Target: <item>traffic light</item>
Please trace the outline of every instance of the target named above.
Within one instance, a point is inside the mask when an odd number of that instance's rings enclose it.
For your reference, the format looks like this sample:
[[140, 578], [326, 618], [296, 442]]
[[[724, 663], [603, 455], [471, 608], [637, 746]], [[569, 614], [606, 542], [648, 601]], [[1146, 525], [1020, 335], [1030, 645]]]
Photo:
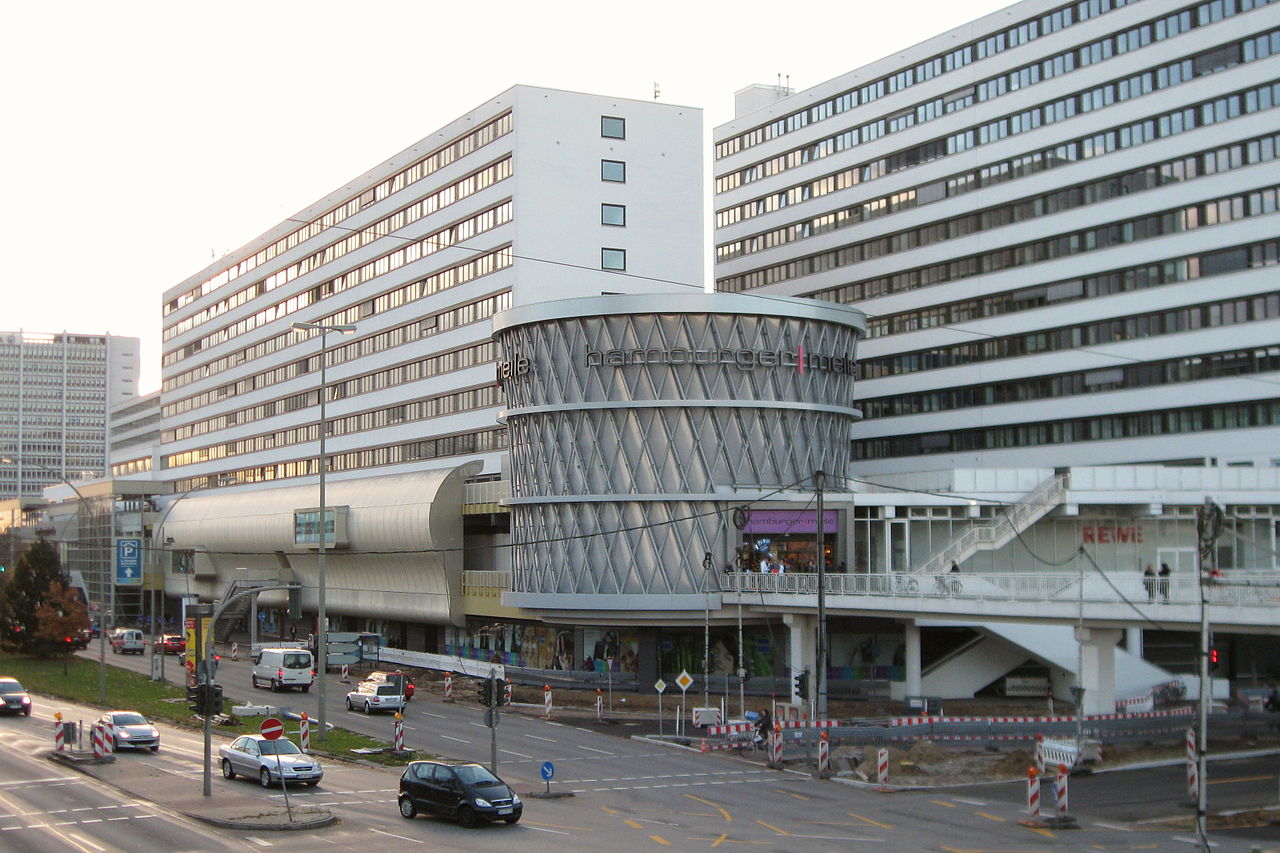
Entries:
[[1219, 650], [1215, 647], [1211, 647], [1209, 650], [1209, 672], [1216, 672], [1219, 664]]
[[502, 683], [502, 688], [501, 705], [508, 706], [512, 704], [513, 692], [513, 682], [510, 680], [504, 680]]
[[803, 699], [808, 699], [808, 691], [809, 671], [805, 670], [794, 676], [795, 691], [795, 695]]
[[201, 684], [189, 685], [186, 689], [186, 693], [187, 703], [190, 710], [196, 713], [200, 713], [202, 709], [203, 687], [202, 683]]
[[215, 716], [223, 713], [223, 689], [221, 685], [215, 684], [204, 685], [205, 690], [204, 703], [204, 712], [206, 716]]
[[490, 679], [484, 679], [476, 683], [477, 691], [477, 697], [479, 704], [485, 707], [493, 707], [494, 701], [494, 680]]

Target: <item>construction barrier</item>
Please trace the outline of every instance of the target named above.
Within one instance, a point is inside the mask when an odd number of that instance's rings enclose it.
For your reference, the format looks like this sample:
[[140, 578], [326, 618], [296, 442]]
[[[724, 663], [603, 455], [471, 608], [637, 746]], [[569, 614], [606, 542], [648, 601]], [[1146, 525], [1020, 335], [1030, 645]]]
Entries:
[[99, 759], [105, 758], [107, 753], [104, 745], [103, 730], [103, 725], [95, 723], [92, 728], [91, 736], [92, 748], [94, 758]]
[[451, 703], [454, 701], [453, 696], [453, 682], [451, 673], [446, 673], [444, 677], [443, 700], [444, 702]]
[[342, 683], [349, 683], [349, 664], [342, 664], [340, 668], [340, 679]]
[[1196, 737], [1194, 728], [1189, 727], [1186, 731], [1187, 773], [1187, 786], [1189, 798], [1193, 801], [1198, 800], [1198, 771]]
[[115, 740], [114, 724], [109, 716], [103, 721], [103, 737], [104, 749], [107, 754], [112, 754], [115, 750], [114, 744]]
[[1027, 798], [1027, 812], [1029, 817], [1038, 817], [1040, 813], [1040, 781], [1036, 768], [1032, 767], [1028, 769]]
[[300, 715], [300, 727], [299, 731], [300, 747], [303, 752], [309, 752], [309, 732], [310, 724], [308, 712], [303, 711]]
[[60, 713], [55, 713], [54, 732], [55, 752], [62, 752], [65, 748], [64, 737], [65, 733]]
[[877, 782], [882, 785], [887, 784], [889, 775], [889, 751], [885, 748], [878, 749], [877, 762]]
[[823, 730], [818, 740], [817, 753], [818, 772], [825, 775], [831, 773], [830, 762], [830, 739], [827, 731]]
[[[929, 725], [945, 723], [1030, 724], [1055, 723], [1075, 723], [1078, 717], [1067, 715], [1053, 716], [966, 717], [950, 716], [899, 717], [889, 720], [889, 727]], [[1194, 708], [1189, 707], [1160, 711], [1126, 714], [1122, 713], [1087, 715], [1082, 718], [1086, 721], [1148, 719], [1189, 716], [1196, 712]]]
[[1057, 774], [1054, 785], [1055, 806], [1058, 818], [1062, 820], [1066, 820], [1068, 809], [1068, 781], [1069, 775], [1067, 765], [1059, 764], [1057, 768]]
[[1044, 735], [1038, 732], [1035, 736], [1035, 751], [1034, 758], [1036, 771], [1043, 774], [1045, 767]]
[[394, 750], [399, 752], [404, 750], [403, 719], [401, 714], [398, 711], [395, 716], [394, 727]]
[[238, 661], [238, 643], [234, 642], [231, 645], [231, 659], [234, 661]]
[[550, 685], [544, 685], [544, 698], [545, 718], [549, 720], [552, 716], [553, 701], [552, 698], [552, 691]]
[[[1079, 761], [1080, 755], [1076, 745], [1073, 741], [1053, 740], [1037, 741], [1043, 744], [1042, 753], [1042, 759], [1044, 763], [1052, 766], [1060, 764], [1066, 764], [1070, 767], [1074, 767]], [[1037, 764], [1037, 771], [1043, 773], [1043, 766]]]
[[771, 759], [771, 763], [776, 766], [781, 766], [783, 761], [783, 740], [780, 727], [776, 722], [774, 728], [769, 738], [769, 752]]
[[601, 688], [596, 688], [595, 707], [598, 721], [602, 718], [603, 710], [603, 696]]

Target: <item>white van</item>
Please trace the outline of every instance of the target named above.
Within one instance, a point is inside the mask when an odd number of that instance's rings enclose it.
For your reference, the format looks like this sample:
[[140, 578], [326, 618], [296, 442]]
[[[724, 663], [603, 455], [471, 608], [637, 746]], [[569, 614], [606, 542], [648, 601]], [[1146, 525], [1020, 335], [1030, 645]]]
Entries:
[[262, 648], [255, 656], [252, 674], [252, 684], [255, 689], [265, 682], [273, 691], [296, 687], [307, 693], [315, 677], [314, 658], [310, 650], [293, 648], [269, 648]]
[[109, 637], [113, 653], [123, 654], [130, 653], [142, 655], [145, 648], [144, 637], [141, 630], [133, 629], [116, 629]]

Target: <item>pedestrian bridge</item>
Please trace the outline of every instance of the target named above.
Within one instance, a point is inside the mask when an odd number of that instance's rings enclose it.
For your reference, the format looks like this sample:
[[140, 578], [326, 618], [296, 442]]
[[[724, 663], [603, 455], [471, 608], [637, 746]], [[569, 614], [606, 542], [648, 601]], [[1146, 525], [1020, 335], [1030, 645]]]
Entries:
[[[825, 605], [828, 615], [854, 614], [892, 618], [1019, 622], [1038, 621], [1061, 624], [1083, 623], [1097, 628], [1155, 628], [1167, 630], [1199, 630], [1202, 596], [1215, 629], [1251, 633], [1280, 633], [1280, 572], [1224, 573], [1223, 578], [1200, 581], [1198, 576], [1172, 577], [1149, 593], [1141, 576], [1121, 576], [1092, 570], [1088, 572], [982, 573], [955, 573], [825, 574]], [[762, 574], [751, 572], [730, 572], [720, 576], [721, 604], [786, 613], [816, 613], [818, 605], [818, 575], [813, 573]]]

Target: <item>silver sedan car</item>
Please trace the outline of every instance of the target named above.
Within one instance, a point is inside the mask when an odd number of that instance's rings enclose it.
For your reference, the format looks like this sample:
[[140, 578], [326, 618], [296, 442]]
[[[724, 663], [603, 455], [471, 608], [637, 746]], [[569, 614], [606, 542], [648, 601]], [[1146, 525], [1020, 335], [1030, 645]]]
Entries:
[[260, 735], [244, 735], [219, 748], [222, 771], [225, 778], [234, 779], [237, 774], [257, 779], [264, 788], [280, 784], [282, 775], [285, 783], [296, 782], [313, 786], [323, 778], [322, 766], [311, 756], [303, 752], [291, 741], [284, 738], [269, 740]]
[[111, 711], [103, 715], [97, 722], [103, 724], [110, 722], [113, 727], [113, 741], [111, 746], [113, 753], [125, 748], [140, 749], [148, 749], [154, 752], [159, 750], [160, 744], [159, 732], [147, 719], [137, 712], [129, 711]]

